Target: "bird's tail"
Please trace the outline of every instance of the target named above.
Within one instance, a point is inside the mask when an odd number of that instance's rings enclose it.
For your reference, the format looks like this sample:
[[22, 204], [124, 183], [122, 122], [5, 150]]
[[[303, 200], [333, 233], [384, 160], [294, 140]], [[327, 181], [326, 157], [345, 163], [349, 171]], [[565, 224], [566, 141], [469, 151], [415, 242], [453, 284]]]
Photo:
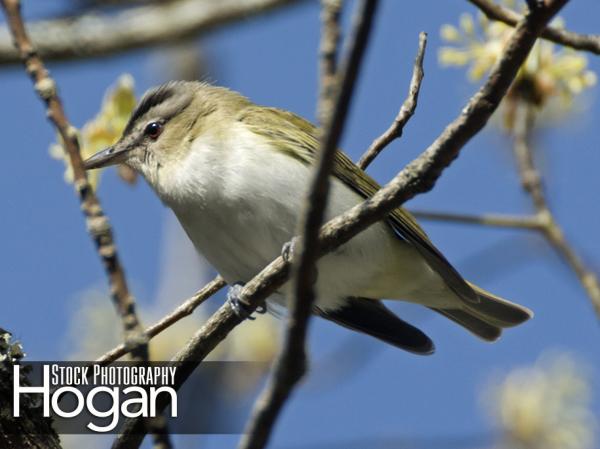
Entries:
[[402, 320], [389, 310], [381, 301], [372, 299], [351, 297], [346, 300], [341, 308], [327, 311], [318, 308], [315, 313], [326, 319], [353, 330], [358, 331], [410, 352], [423, 355], [434, 353], [434, 344], [422, 331]]
[[493, 341], [499, 338], [503, 328], [509, 328], [520, 324], [533, 317], [533, 312], [526, 307], [516, 304], [492, 294], [478, 287], [473, 284], [469, 283], [480, 299], [479, 303], [463, 303], [461, 309], [433, 309], [443, 315], [461, 325], [474, 334], [483, 339], [489, 341]]

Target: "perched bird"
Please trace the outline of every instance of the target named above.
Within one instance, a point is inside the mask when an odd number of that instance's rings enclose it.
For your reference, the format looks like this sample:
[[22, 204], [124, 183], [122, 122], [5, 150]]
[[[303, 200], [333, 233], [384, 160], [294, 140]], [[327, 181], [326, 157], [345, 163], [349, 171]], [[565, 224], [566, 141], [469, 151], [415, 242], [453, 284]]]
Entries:
[[[86, 169], [93, 169], [123, 162], [141, 173], [165, 204], [172, 209], [195, 247], [231, 285], [246, 283], [282, 252], [282, 247], [294, 237], [319, 143], [316, 128], [304, 119], [287, 111], [256, 105], [238, 93], [204, 83], [176, 81], [164, 84], [147, 92], [133, 113], [119, 142], [85, 161]], [[399, 318], [383, 305], [381, 299], [397, 299], [424, 305], [454, 321], [484, 340], [497, 340], [503, 328], [519, 325], [533, 315], [528, 309], [495, 296], [464, 280], [432, 243], [413, 217], [405, 209], [397, 208], [383, 221], [376, 223], [318, 262], [315, 314], [348, 328], [368, 334], [393, 345], [418, 354], [432, 354], [435, 345], [424, 333]], [[340, 151], [336, 157], [326, 218], [333, 218], [373, 195], [381, 186]], [[289, 288], [289, 282], [268, 301], [284, 304]], [[240, 304], [231, 293], [232, 306], [240, 313]]]

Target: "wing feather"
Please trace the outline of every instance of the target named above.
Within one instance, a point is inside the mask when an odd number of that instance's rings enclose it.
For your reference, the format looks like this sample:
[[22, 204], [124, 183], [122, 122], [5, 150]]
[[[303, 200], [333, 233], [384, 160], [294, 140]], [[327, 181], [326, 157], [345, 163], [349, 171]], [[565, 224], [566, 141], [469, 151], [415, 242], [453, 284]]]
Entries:
[[[305, 163], [310, 164], [314, 163], [316, 152], [319, 146], [316, 127], [309, 122], [294, 114], [280, 109], [251, 106], [242, 111], [238, 119], [246, 124], [250, 130], [259, 135], [268, 138], [277, 149]], [[390, 213], [388, 223], [399, 237], [413, 244], [432, 269], [438, 273], [452, 290], [462, 299], [467, 302], [479, 302], [479, 298], [470, 286], [432, 243], [424, 231], [409, 212], [400, 207]], [[336, 154], [333, 174], [351, 188], [365, 198], [372, 197], [381, 187], [376, 181], [358, 167], [340, 150]], [[281, 121], [286, 121], [289, 126], [281, 127]]]

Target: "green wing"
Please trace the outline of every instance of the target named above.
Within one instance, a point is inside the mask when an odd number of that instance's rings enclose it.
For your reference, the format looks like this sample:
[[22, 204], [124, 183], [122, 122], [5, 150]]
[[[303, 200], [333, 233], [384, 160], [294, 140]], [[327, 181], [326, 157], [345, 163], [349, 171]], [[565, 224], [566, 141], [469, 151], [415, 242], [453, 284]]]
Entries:
[[[242, 111], [238, 119], [247, 125], [250, 130], [259, 135], [268, 138], [277, 149], [308, 164], [313, 164], [319, 144], [316, 128], [311, 123], [296, 115], [287, 111], [256, 106], [251, 106]], [[442, 277], [448, 286], [464, 300], [470, 302], [479, 302], [478, 297], [473, 290], [432, 243], [424, 231], [409, 212], [402, 208], [398, 208], [390, 213], [388, 222], [397, 235], [413, 244], [430, 266], [434, 270]], [[354, 164], [342, 151], [337, 151], [333, 174], [362, 196], [368, 198], [374, 195], [380, 188], [378, 183]], [[286, 126], [282, 126], [282, 122], [287, 122]]]

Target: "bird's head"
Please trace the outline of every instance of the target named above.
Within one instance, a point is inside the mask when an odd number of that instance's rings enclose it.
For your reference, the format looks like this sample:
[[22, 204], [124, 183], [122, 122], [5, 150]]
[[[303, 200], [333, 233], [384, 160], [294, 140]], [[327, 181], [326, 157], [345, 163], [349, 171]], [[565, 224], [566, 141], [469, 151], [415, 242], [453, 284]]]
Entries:
[[153, 185], [157, 184], [161, 171], [168, 171], [187, 156], [197, 139], [207, 139], [217, 137], [227, 129], [227, 121], [234, 117], [236, 110], [248, 103], [246, 99], [237, 93], [205, 83], [189, 81], [173, 81], [151, 89], [146, 92], [133, 112], [119, 141], [112, 146], [97, 153], [84, 162], [85, 169], [95, 169], [123, 163], [138, 171]]

